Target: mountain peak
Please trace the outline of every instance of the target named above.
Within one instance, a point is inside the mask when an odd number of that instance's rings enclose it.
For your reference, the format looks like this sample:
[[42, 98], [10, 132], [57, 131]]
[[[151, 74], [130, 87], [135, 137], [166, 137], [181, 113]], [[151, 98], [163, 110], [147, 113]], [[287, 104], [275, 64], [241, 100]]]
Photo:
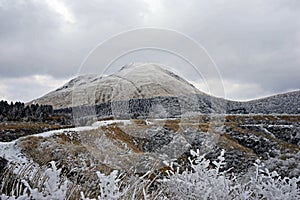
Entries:
[[[236, 102], [214, 97], [206, 94], [200, 91], [183, 78], [168, 70], [163, 65], [151, 63], [131, 63], [124, 66], [117, 72], [108, 76], [103, 76], [95, 74], [82, 75], [73, 79], [60, 88], [28, 103], [34, 103], [51, 105], [56, 109], [60, 109], [70, 107], [109, 104], [113, 102], [130, 102], [142, 100], [144, 105], [152, 101], [157, 104], [163, 104], [167, 102], [179, 106], [181, 111], [186, 108], [191, 112], [212, 112], [243, 113], [280, 113], [299, 114], [300, 109], [299, 104], [300, 91], [296, 91], [255, 100], [247, 102]], [[138, 103], [137, 106], [143, 106]]]
[[149, 98], [158, 97], [174, 97], [183, 96], [191, 94], [204, 94], [187, 81], [174, 73], [168, 70], [162, 65], [151, 63], [129, 63], [121, 68], [120, 70], [113, 74], [108, 76], [103, 76], [95, 74], [82, 75], [75, 78], [70, 81], [63, 86], [52, 92], [51, 92], [40, 98], [34, 101], [40, 104], [48, 104], [53, 105], [55, 109], [70, 107], [74, 106], [74, 98], [78, 98], [75, 101], [75, 106], [81, 105], [79, 103], [86, 102], [83, 104], [94, 104], [105, 103], [113, 101], [122, 101], [124, 100]]
[[165, 77], [163, 75], [169, 76], [181, 82], [190, 86], [195, 90], [197, 90], [197, 93], [202, 93], [197, 89], [190, 83], [183, 78], [171, 71], [167, 69], [166, 70], [166, 66], [160, 64], [154, 63], [146, 63], [138, 62], [136, 63], [131, 63], [127, 64], [120, 69], [116, 74], [116, 75], [125, 77], [128, 76], [134, 76], [138, 81], [140, 77], [147, 77], [152, 76], [154, 82], [154, 77], [161, 78]]
[[166, 70], [164, 66], [162, 65], [157, 64], [153, 63], [148, 63], [136, 62], [132, 62], [134, 63], [130, 63], [123, 66], [116, 74], [121, 75], [125, 75], [129, 73], [139, 74], [140, 73], [146, 74], [153, 73], [168, 73], [171, 71]]

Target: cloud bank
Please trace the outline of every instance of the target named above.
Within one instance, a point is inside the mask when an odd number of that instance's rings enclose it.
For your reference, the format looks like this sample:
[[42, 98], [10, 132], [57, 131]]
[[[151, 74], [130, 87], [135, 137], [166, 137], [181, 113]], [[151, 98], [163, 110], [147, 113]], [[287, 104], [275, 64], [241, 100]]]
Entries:
[[[0, 95], [0, 99], [27, 101], [38, 97], [54, 89], [76, 75], [81, 62], [96, 45], [115, 34], [134, 28], [153, 27], [172, 29], [189, 35], [205, 47], [218, 66], [224, 82], [226, 96], [231, 99], [246, 100], [299, 88], [300, 82], [300, 20], [300, 2], [296, 0], [268, 0], [264, 1], [254, 0], [245, 1], [231, 0], [227, 1], [215, 0], [211, 1], [197, 0], [186, 1], [180, 0], [146, 0], [142, 1], [134, 0], [87, 1], [73, 0], [48, 0], [44, 1], [30, 0], [0, 0]], [[148, 52], [136, 56], [132, 55], [119, 60], [116, 64], [121, 65], [131, 60], [136, 61], [164, 62], [163, 64], [174, 65], [176, 71], [185, 71], [186, 65], [169, 55], [162, 55], [156, 52]], [[203, 83], [191, 74], [186, 77], [201, 89], [205, 90]]]

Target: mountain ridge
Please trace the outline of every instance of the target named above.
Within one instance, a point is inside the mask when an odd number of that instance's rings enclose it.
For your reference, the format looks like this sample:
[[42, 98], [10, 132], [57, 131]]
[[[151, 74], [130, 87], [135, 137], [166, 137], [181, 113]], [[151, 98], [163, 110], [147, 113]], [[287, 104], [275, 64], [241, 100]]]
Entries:
[[300, 98], [300, 90], [293, 91], [274, 95], [267, 97], [246, 101], [237, 101], [220, 98], [202, 92], [189, 82], [181, 77], [157, 64], [133, 63], [124, 66], [116, 73], [106, 76], [94, 74], [81, 75], [72, 79], [61, 87], [39, 98], [28, 103], [32, 103], [47, 104], [51, 105], [56, 109], [60, 109], [85, 105], [94, 105], [112, 102], [113, 101], [128, 101], [134, 99], [145, 99], [191, 96], [189, 101], [197, 101], [203, 107], [213, 104], [218, 108], [212, 110], [216, 112], [227, 113], [257, 113], [268, 114], [275, 113], [300, 114], [300, 106], [298, 101]]

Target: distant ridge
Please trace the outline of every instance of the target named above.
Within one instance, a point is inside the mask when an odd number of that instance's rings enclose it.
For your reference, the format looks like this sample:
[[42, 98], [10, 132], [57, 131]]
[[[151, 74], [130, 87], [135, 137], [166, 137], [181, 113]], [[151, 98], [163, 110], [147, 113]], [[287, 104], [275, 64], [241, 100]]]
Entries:
[[246, 110], [250, 113], [257, 113], [270, 114], [274, 113], [281, 114], [300, 114], [300, 90], [295, 90], [297, 91], [293, 91], [285, 93], [278, 94], [271, 96], [245, 102], [240, 102], [241, 106], [246, 108]]

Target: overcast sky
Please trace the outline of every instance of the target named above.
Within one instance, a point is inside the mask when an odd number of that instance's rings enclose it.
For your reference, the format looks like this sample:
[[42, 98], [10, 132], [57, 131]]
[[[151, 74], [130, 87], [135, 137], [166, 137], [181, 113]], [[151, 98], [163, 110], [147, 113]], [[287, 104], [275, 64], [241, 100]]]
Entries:
[[[137, 28], [152, 27], [171, 29], [181, 32], [193, 38], [206, 48], [217, 65], [224, 82], [226, 96], [231, 99], [242, 100], [252, 99], [277, 93], [298, 89], [300, 85], [300, 0], [250, 0], [246, 1], [234, 0], [188, 0], [91, 0], [87, 1], [79, 0], [0, 0], [0, 99], [28, 101], [41, 96], [50, 91], [55, 89], [77, 75], [78, 69], [83, 60], [96, 45], [119, 32]], [[201, 90], [202, 84], [196, 80], [192, 80]], [[147, 62], [151, 60], [150, 51]], [[142, 57], [136, 56], [140, 59], [145, 57], [145, 52]]]

